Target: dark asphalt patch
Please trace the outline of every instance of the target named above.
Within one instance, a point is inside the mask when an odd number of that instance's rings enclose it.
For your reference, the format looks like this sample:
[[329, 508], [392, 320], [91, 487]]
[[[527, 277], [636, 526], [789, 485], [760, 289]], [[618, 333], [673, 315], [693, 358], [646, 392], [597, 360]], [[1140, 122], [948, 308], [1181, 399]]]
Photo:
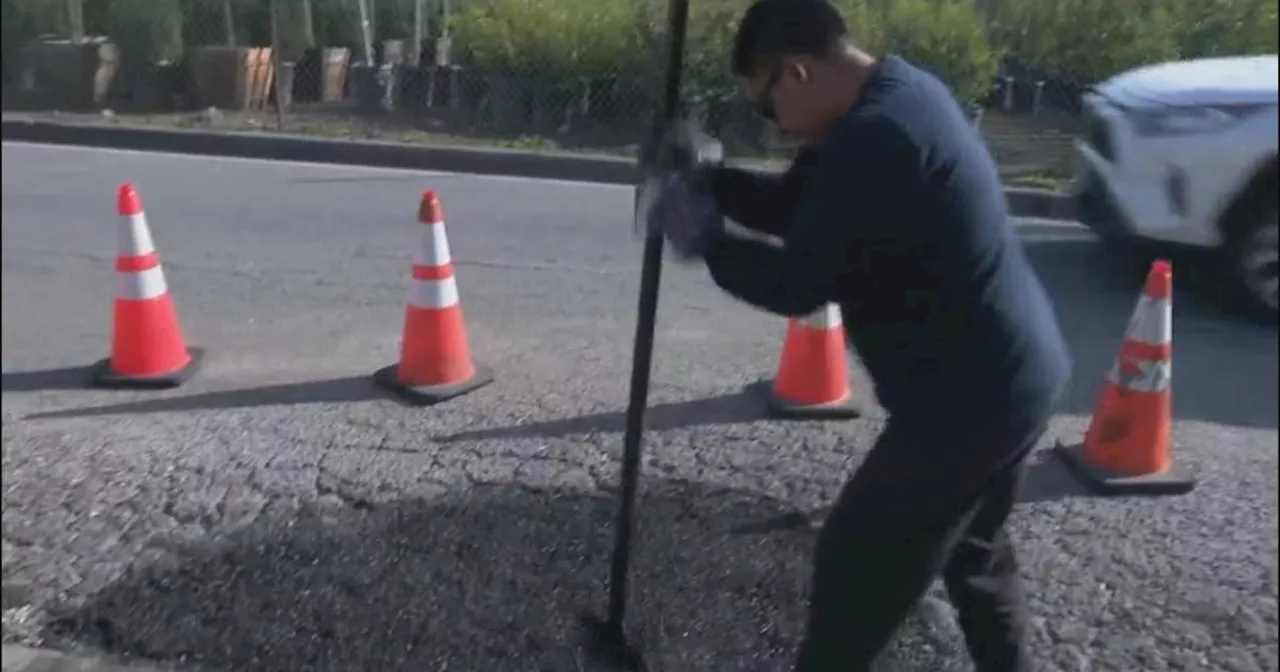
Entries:
[[[209, 672], [303, 670], [545, 670], [557, 672], [593, 668], [581, 657], [577, 614], [602, 609], [614, 500], [598, 495], [502, 486], [440, 501], [404, 500], [361, 511], [349, 506], [325, 510], [311, 507], [295, 518], [257, 523], [226, 536], [168, 549], [151, 548], [120, 578], [74, 612], [55, 614], [47, 635], [61, 645], [95, 646], [125, 656], [195, 664]], [[646, 656], [662, 670], [786, 670], [803, 621], [811, 538], [806, 535], [731, 535], [736, 524], [778, 516], [787, 505], [749, 493], [675, 481], [650, 481], [644, 489], [638, 556], [635, 563], [633, 631]], [[883, 669], [928, 672], [953, 669], [963, 661], [944, 607], [931, 597], [884, 659]]]

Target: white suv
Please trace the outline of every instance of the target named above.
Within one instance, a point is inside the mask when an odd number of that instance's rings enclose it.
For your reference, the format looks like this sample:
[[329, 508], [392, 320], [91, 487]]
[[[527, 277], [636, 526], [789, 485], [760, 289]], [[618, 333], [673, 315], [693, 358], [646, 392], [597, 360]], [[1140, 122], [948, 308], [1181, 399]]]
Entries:
[[1090, 89], [1083, 97], [1084, 131], [1077, 143], [1077, 212], [1081, 221], [1105, 237], [1213, 251], [1234, 301], [1254, 318], [1274, 324], [1278, 310], [1278, 272], [1277, 157], [1278, 59], [1277, 55], [1202, 59], [1147, 66], [1122, 73]]

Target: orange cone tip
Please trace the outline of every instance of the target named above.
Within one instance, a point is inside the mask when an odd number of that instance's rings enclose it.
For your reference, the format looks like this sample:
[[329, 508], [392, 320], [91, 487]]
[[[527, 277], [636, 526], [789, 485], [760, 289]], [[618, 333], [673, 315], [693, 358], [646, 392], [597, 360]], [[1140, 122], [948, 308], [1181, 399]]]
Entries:
[[441, 204], [437, 194], [434, 190], [427, 190], [423, 192], [419, 213], [419, 222], [423, 224], [437, 224], [443, 222], [443, 212]]
[[119, 186], [117, 200], [118, 214], [121, 216], [132, 216], [138, 214], [143, 210], [140, 198], [135, 189], [131, 183], [125, 183]]
[[1148, 297], [1159, 300], [1172, 299], [1173, 289], [1173, 271], [1172, 262], [1165, 260], [1156, 260], [1152, 265], [1145, 284], [1144, 291]]

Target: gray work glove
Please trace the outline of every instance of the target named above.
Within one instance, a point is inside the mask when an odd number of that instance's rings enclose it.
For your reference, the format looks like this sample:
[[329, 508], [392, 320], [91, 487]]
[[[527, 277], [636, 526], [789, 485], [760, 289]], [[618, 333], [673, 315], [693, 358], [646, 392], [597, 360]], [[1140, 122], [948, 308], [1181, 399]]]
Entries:
[[723, 231], [724, 219], [714, 199], [708, 194], [698, 188], [696, 171], [665, 171], [656, 176], [651, 187], [655, 191], [647, 216], [650, 230], [658, 233], [664, 237], [678, 259], [685, 261], [701, 258], [715, 237]]
[[655, 144], [646, 148], [644, 162], [653, 171], [646, 182], [641, 199], [644, 212], [642, 219], [650, 231], [663, 235], [678, 259], [687, 261], [701, 257], [714, 237], [723, 229], [723, 218], [712, 195], [710, 175], [723, 164], [724, 152], [720, 141], [703, 132], [693, 121], [679, 120], [668, 127]]
[[673, 170], [682, 171], [696, 168], [721, 165], [724, 160], [724, 152], [722, 144], [715, 138], [702, 131], [694, 122], [686, 120], [677, 120], [667, 127], [655, 143], [645, 147], [642, 156], [642, 165], [659, 172]]

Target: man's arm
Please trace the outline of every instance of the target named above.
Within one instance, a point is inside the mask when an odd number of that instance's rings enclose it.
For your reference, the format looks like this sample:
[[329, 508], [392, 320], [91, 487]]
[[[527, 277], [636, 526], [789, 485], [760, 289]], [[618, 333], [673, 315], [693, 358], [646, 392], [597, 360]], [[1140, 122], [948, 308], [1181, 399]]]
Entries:
[[709, 177], [709, 190], [721, 211], [728, 218], [749, 229], [774, 236], [784, 235], [794, 209], [816, 165], [816, 150], [802, 149], [784, 174], [776, 174], [744, 168], [722, 167], [712, 168]]
[[723, 233], [719, 234], [709, 247], [704, 256], [710, 274], [718, 286], [740, 300], [766, 311], [787, 316], [804, 316], [812, 313], [837, 295], [837, 281], [847, 262], [846, 247], [836, 234], [836, 227], [854, 225], [844, 217], [829, 215], [825, 217], [799, 217], [780, 248], [764, 242], [739, 238]]
[[903, 145], [900, 130], [886, 123], [862, 121], [854, 136], [831, 147], [830, 153], [812, 175], [812, 184], [792, 212], [781, 248], [722, 234], [716, 237], [703, 257], [716, 284], [740, 300], [772, 313], [796, 317], [809, 314], [835, 298], [841, 293], [840, 282], [850, 263], [857, 263], [852, 246], [853, 234], [862, 219], [868, 225], [884, 218], [879, 205], [892, 195], [885, 192], [903, 189], [903, 185], [895, 183], [906, 176], [894, 167], [908, 165], [910, 144]]

